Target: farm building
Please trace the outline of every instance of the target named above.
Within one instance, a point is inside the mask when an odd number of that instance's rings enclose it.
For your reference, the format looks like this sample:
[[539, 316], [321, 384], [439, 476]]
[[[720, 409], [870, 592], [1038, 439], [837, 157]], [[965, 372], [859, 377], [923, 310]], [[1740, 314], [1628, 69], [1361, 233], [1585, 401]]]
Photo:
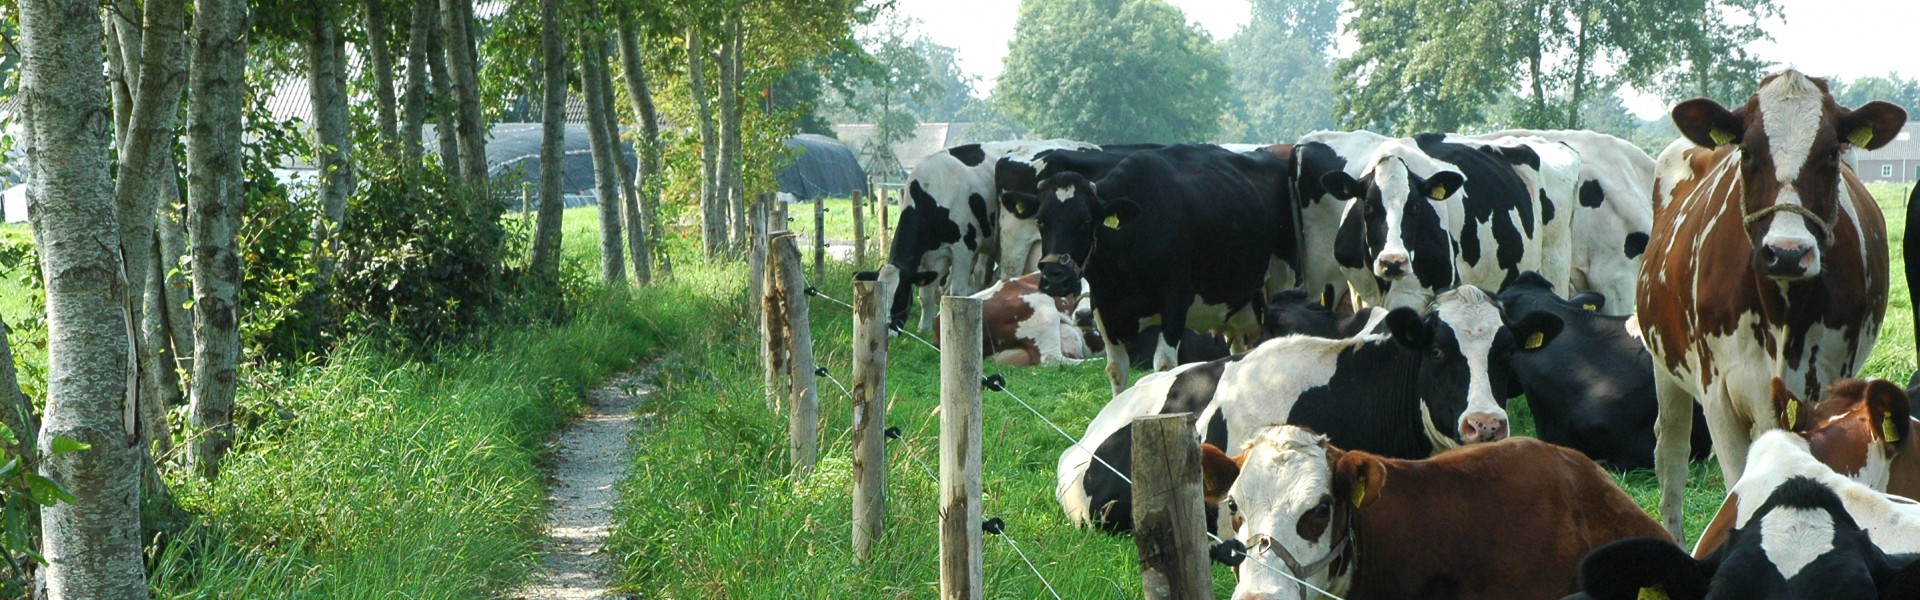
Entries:
[[1863, 182], [1877, 182], [1910, 183], [1920, 180], [1920, 122], [1908, 122], [1893, 142], [1876, 150], [1856, 154], [1856, 173]]

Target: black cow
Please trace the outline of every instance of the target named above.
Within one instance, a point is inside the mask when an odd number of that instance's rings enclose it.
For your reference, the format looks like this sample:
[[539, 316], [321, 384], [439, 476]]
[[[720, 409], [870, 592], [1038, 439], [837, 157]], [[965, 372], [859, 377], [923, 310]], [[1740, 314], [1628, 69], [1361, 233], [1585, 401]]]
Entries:
[[[1658, 410], [1650, 355], [1627, 318], [1600, 313], [1606, 302], [1604, 296], [1589, 291], [1564, 300], [1554, 292], [1553, 286], [1537, 273], [1527, 272], [1499, 294], [1505, 319], [1515, 323], [1537, 313], [1552, 314], [1566, 324], [1555, 344], [1535, 352], [1518, 353], [1512, 362], [1517, 385], [1509, 389], [1525, 393], [1541, 440], [1578, 450], [1607, 467], [1621, 471], [1653, 467], [1654, 423]], [[1712, 448], [1704, 418], [1695, 418], [1692, 433], [1692, 459], [1704, 458]]]
[[1566, 600], [1630, 600], [1656, 597], [1674, 600], [1702, 600], [1706, 598], [1806, 598], [1905, 599], [1920, 598], [1920, 555], [1884, 553], [1855, 520], [1834, 490], [1808, 477], [1796, 476], [1776, 487], [1742, 529], [1734, 529], [1724, 544], [1699, 561], [1665, 538], [1637, 538], [1618, 541], [1596, 549], [1581, 561], [1580, 574], [1581, 592]]
[[1126, 347], [1144, 326], [1157, 319], [1164, 335], [1155, 363], [1160, 370], [1174, 366], [1180, 332], [1188, 328], [1225, 332], [1242, 347], [1257, 335], [1263, 284], [1274, 259], [1290, 262], [1298, 273], [1297, 210], [1291, 203], [1290, 166], [1276, 154], [1238, 154], [1215, 146], [1187, 145], [1138, 152], [1124, 159], [1095, 184], [1077, 173], [1061, 173], [1043, 181], [1038, 194], [1008, 193], [1002, 196], [1005, 209], [1021, 218], [1037, 218], [1043, 237], [1041, 290], [1057, 296], [1077, 292], [1083, 276], [1089, 285], [1097, 324], [1109, 347], [1108, 375], [1116, 395], [1128, 384]]
[[1268, 300], [1265, 321], [1261, 327], [1263, 341], [1291, 335], [1305, 335], [1333, 339], [1347, 338], [1372, 331], [1387, 310], [1376, 307], [1368, 307], [1355, 312], [1340, 312], [1331, 308], [1337, 297], [1330, 291], [1323, 292], [1317, 299], [1306, 289], [1290, 288], [1275, 294]]
[[[1061, 173], [1077, 173], [1089, 180], [1097, 180], [1103, 177], [1124, 158], [1136, 152], [1164, 148], [1158, 144], [1112, 144], [1091, 148], [1048, 148], [1036, 152], [1011, 154], [1000, 159], [995, 168], [995, 183], [1003, 197], [1009, 192], [1038, 193], [1040, 182]], [[1041, 256], [1041, 237], [1037, 224], [1031, 219], [1020, 217], [1003, 208], [1000, 221], [1000, 255], [1001, 271], [1009, 276], [1028, 273], [1038, 269], [1038, 261]]]
[[[1230, 344], [1227, 340], [1217, 335], [1187, 329], [1183, 332], [1177, 352], [1177, 364], [1186, 364], [1209, 361], [1224, 358], [1232, 354]], [[1159, 325], [1143, 327], [1138, 336], [1128, 345], [1127, 354], [1133, 368], [1148, 370], [1153, 368], [1152, 359], [1162, 336]]]
[[[1920, 183], [1917, 182], [1908, 199], [1902, 251], [1906, 279], [1911, 294], [1913, 290], [1920, 289], [1915, 285], [1920, 284]], [[1915, 325], [1920, 327], [1920, 302], [1912, 302], [1910, 297], [1910, 303]], [[1908, 388], [1920, 387], [1920, 372], [1916, 372], [1910, 379]], [[1920, 416], [1920, 403], [1915, 403], [1915, 416]]]

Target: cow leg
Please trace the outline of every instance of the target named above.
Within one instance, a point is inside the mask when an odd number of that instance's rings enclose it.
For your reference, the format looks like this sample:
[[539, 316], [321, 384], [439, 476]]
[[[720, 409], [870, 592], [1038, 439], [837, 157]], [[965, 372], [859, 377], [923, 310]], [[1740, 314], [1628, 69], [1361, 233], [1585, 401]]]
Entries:
[[1134, 329], [1136, 333], [1128, 335], [1124, 340], [1115, 337], [1100, 309], [1093, 309], [1093, 320], [1096, 328], [1106, 342], [1107, 362], [1106, 370], [1108, 374], [1113, 395], [1117, 396], [1126, 389], [1128, 383], [1130, 360], [1127, 349], [1127, 344], [1137, 333], [1137, 325]]
[[1684, 489], [1688, 473], [1694, 398], [1667, 370], [1656, 365], [1654, 372], [1658, 410], [1655, 426], [1656, 439], [1654, 456], [1655, 468], [1660, 490], [1660, 512], [1663, 524], [1674, 540], [1685, 540], [1683, 519], [1684, 501]]
[[1730, 490], [1743, 474], [1749, 446], [1756, 436], [1771, 428], [1771, 421], [1755, 422], [1735, 412], [1731, 399], [1723, 398], [1717, 401], [1703, 405], [1703, 411], [1713, 444], [1715, 457], [1720, 465], [1726, 487]]
[[953, 257], [952, 274], [948, 286], [948, 294], [956, 296], [969, 296], [990, 284], [986, 279], [990, 274], [989, 270], [991, 265], [987, 263], [985, 256], [966, 247], [964, 243], [953, 244]]
[[1178, 365], [1177, 349], [1186, 329], [1187, 312], [1194, 298], [1194, 294], [1181, 292], [1168, 292], [1163, 298], [1161, 329], [1161, 339], [1154, 357], [1154, 371], [1164, 371], [1172, 369]]
[[948, 277], [943, 275], [933, 282], [920, 287], [921, 311], [919, 322], [919, 331], [925, 333], [934, 331], [935, 321], [939, 308], [938, 302], [941, 290], [945, 286], [942, 280]]

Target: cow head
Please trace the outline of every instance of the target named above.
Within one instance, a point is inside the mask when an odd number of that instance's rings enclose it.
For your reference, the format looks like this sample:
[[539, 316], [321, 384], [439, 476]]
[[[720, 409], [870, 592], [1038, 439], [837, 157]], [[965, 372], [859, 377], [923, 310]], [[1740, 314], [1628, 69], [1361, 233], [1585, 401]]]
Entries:
[[1452, 170], [1440, 170], [1423, 177], [1408, 167], [1408, 156], [1419, 151], [1396, 141], [1383, 145], [1371, 167], [1357, 179], [1340, 170], [1323, 174], [1320, 184], [1333, 198], [1355, 200], [1336, 232], [1336, 259], [1344, 268], [1369, 270], [1376, 278], [1390, 282], [1411, 276], [1419, 286], [1436, 290], [1455, 285], [1454, 241], [1448, 228], [1446, 203], [1462, 188], [1464, 176]]
[[1095, 185], [1076, 172], [1055, 174], [1042, 182], [1036, 194], [1013, 192], [1002, 194], [1003, 208], [1019, 219], [1037, 219], [1042, 238], [1041, 279], [1039, 287], [1045, 293], [1058, 297], [1079, 292], [1082, 273], [1100, 240], [1109, 238], [1132, 223], [1139, 211], [1138, 205], [1125, 198], [1102, 199], [1096, 192]]
[[1908, 447], [1916, 429], [1909, 414], [1910, 400], [1903, 389], [1888, 381], [1876, 379], [1844, 379], [1829, 386], [1826, 399], [1811, 403], [1794, 398], [1781, 378], [1772, 379], [1772, 398], [1779, 427], [1799, 434], [1807, 439], [1812, 455], [1837, 472], [1876, 489], [1885, 490], [1891, 476], [1891, 461]]
[[1513, 353], [1544, 348], [1561, 330], [1565, 323], [1552, 313], [1536, 312], [1509, 324], [1504, 322], [1499, 305], [1490, 294], [1476, 287], [1462, 287], [1439, 294], [1430, 315], [1421, 318], [1412, 308], [1396, 308], [1386, 316], [1386, 326], [1396, 342], [1423, 354], [1416, 383], [1427, 434], [1437, 449], [1502, 439], [1509, 435], [1508, 417], [1502, 403], [1519, 391], [1511, 375]]
[[1262, 428], [1244, 445], [1237, 456], [1229, 457], [1213, 446], [1203, 446], [1204, 486], [1208, 500], [1222, 504], [1221, 517], [1232, 521], [1225, 529], [1247, 546], [1246, 558], [1236, 568], [1238, 580], [1232, 597], [1237, 600], [1306, 598], [1308, 593], [1287, 576], [1294, 577], [1337, 594], [1344, 594], [1351, 582], [1353, 564], [1352, 513], [1375, 500], [1384, 481], [1378, 462], [1367, 463], [1364, 456], [1343, 453], [1329, 444], [1326, 437], [1299, 426], [1283, 425]]
[[895, 328], [902, 326], [911, 310], [912, 295], [914, 286], [933, 284], [939, 273], [918, 271], [924, 256], [946, 244], [958, 242], [961, 238], [960, 230], [949, 214], [949, 209], [940, 205], [924, 190], [917, 179], [908, 183], [909, 201], [903, 206], [897, 219], [888, 262], [895, 267], [901, 275], [901, 280], [887, 282], [893, 286], [894, 296], [890, 311], [890, 321]]
[[1682, 102], [1672, 110], [1673, 121], [1685, 138], [1702, 147], [1737, 146], [1738, 167], [1747, 232], [1753, 244], [1749, 258], [1754, 270], [1777, 280], [1788, 281], [1817, 277], [1821, 272], [1823, 248], [1833, 241], [1831, 229], [1846, 199], [1841, 176], [1843, 156], [1855, 148], [1876, 149], [1893, 140], [1906, 121], [1906, 111], [1896, 105], [1875, 100], [1852, 111], [1837, 104], [1829, 94], [1826, 81], [1789, 70], [1764, 78], [1755, 94], [1743, 106], [1730, 111], [1711, 99], [1698, 98]]

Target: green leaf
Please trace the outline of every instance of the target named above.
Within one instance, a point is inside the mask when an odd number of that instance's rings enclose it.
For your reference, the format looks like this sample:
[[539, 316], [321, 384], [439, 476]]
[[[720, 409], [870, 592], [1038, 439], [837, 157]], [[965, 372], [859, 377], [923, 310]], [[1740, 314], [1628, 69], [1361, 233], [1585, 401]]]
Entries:
[[13, 431], [3, 423], [0, 423], [0, 446], [9, 446], [17, 444], [18, 441]]
[[5, 464], [0, 466], [0, 481], [8, 480], [14, 477], [20, 470], [22, 465], [20, 457], [16, 456]]
[[85, 450], [90, 449], [90, 445], [62, 435], [56, 435], [52, 442], [52, 454], [56, 455]]
[[27, 473], [25, 477], [29, 484], [30, 495], [35, 502], [43, 506], [51, 506], [59, 502], [73, 502], [77, 499], [70, 493], [52, 480], [34, 473]]

